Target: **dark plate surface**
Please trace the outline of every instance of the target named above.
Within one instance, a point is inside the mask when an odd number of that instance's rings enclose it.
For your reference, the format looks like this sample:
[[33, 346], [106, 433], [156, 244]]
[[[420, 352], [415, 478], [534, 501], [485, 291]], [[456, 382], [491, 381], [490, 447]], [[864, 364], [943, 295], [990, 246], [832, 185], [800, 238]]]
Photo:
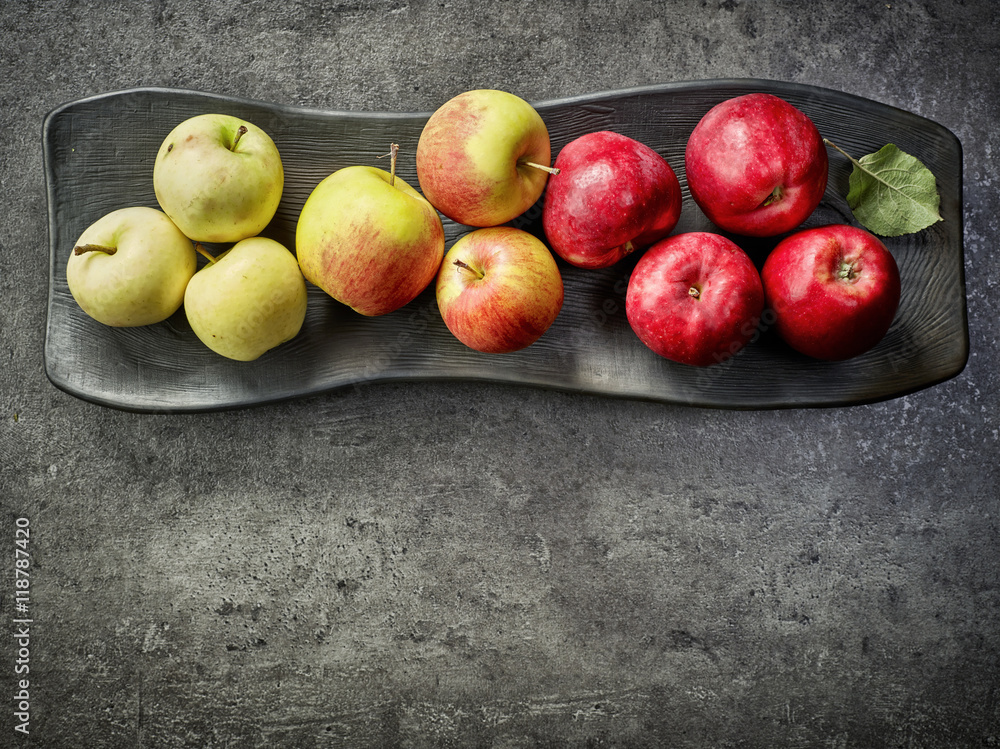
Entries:
[[[294, 228], [301, 208], [314, 186], [336, 169], [357, 163], [386, 167], [379, 159], [392, 141], [401, 145], [397, 174], [417, 188], [413, 154], [427, 114], [320, 112], [173, 89], [136, 89], [75, 101], [53, 110], [44, 121], [43, 139], [49, 210], [50, 276], [44, 361], [52, 384], [75, 396], [104, 405], [136, 411], [200, 411], [248, 406], [377, 381], [443, 379], [488, 380], [691, 405], [742, 409], [839, 406], [883, 400], [937, 384], [960, 373], [969, 358], [962, 235], [962, 158], [960, 142], [947, 128], [914, 114], [845, 93], [795, 84], [743, 79], [675, 83], [535, 103], [550, 131], [554, 157], [565, 143], [587, 132], [608, 128], [638, 139], [662, 154], [675, 170], [683, 187], [684, 205], [676, 231], [717, 231], [692, 202], [685, 182], [683, 155], [688, 135], [710, 106], [734, 96], [761, 90], [781, 96], [808, 114], [826, 137], [857, 158], [891, 142], [921, 160], [937, 177], [943, 221], [917, 234], [884, 240], [900, 265], [902, 301], [890, 332], [875, 349], [853, 360], [835, 363], [814, 362], [791, 351], [768, 329], [728, 363], [697, 369], [662, 359], [644, 347], [628, 326], [624, 311], [625, 286], [638, 254], [607, 270], [584, 271], [560, 262], [566, 290], [564, 307], [554, 326], [535, 344], [515, 354], [492, 356], [471, 351], [453, 338], [439, 317], [432, 287], [407, 306], [380, 318], [364, 318], [310, 286], [307, 319], [299, 336], [250, 363], [232, 362], [209, 351], [192, 333], [181, 310], [166, 322], [141, 328], [112, 330], [90, 319], [75, 304], [66, 284], [65, 264], [80, 233], [107, 212], [131, 205], [157, 206], [152, 184], [153, 159], [163, 138], [182, 119], [211, 111], [247, 118], [270, 133], [283, 156], [286, 184], [276, 217], [264, 233], [294, 250]], [[850, 164], [832, 150], [826, 198], [804, 226], [855, 222], [845, 201]], [[733, 237], [759, 266], [779, 239], [755, 240]], [[512, 223], [541, 236], [541, 202]], [[448, 246], [471, 229], [444, 220]]]

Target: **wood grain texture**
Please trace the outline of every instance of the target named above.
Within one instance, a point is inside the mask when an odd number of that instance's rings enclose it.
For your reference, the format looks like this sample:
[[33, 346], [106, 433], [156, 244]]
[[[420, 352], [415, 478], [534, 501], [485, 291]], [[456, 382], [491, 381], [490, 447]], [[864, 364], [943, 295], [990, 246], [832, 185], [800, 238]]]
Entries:
[[[50, 282], [45, 348], [45, 372], [56, 386], [87, 401], [134, 411], [202, 411], [240, 407], [317, 393], [365, 382], [413, 379], [487, 380], [701, 406], [746, 409], [834, 406], [883, 400], [937, 384], [962, 372], [968, 357], [962, 226], [962, 159], [960, 142], [948, 129], [916, 115], [849, 94], [797, 84], [741, 79], [669, 84], [535, 103], [549, 128], [554, 152], [583, 133], [609, 128], [644, 142], [666, 158], [680, 178], [685, 202], [677, 231], [717, 231], [691, 201], [684, 178], [683, 151], [690, 131], [713, 104], [744, 92], [767, 91], [783, 97], [810, 115], [823, 135], [858, 158], [891, 142], [923, 161], [937, 177], [944, 221], [918, 234], [885, 240], [901, 267], [902, 298], [895, 322], [881, 344], [856, 359], [838, 363], [812, 362], [790, 350], [768, 329], [732, 360], [709, 368], [694, 368], [661, 359], [644, 347], [629, 327], [623, 311], [626, 283], [637, 256], [602, 271], [577, 270], [560, 261], [566, 292], [564, 308], [553, 327], [529, 349], [503, 356], [482, 355], [463, 346], [444, 328], [431, 288], [405, 307], [380, 318], [363, 318], [311, 286], [306, 321], [299, 337], [250, 363], [231, 362], [210, 352], [192, 333], [181, 310], [163, 324], [128, 330], [106, 328], [84, 316], [66, 286], [65, 262], [76, 239], [88, 225], [111, 210], [130, 205], [156, 206], [151, 169], [162, 138], [182, 119], [214, 110], [252, 120], [275, 138], [286, 169], [285, 191], [276, 216], [264, 233], [294, 250], [294, 228], [300, 209], [315, 185], [334, 170], [353, 164], [377, 164], [391, 141], [401, 145], [398, 175], [417, 187], [413, 157], [420, 131], [429, 114], [328, 112], [292, 108], [189, 91], [151, 88], [116, 92], [66, 104], [46, 116], [43, 134], [49, 208]], [[805, 226], [854, 222], [845, 200], [850, 164], [832, 154], [827, 194]], [[759, 265], [781, 237], [760, 241], [733, 237]], [[541, 201], [511, 223], [542, 237]], [[471, 229], [445, 220], [447, 246]]]

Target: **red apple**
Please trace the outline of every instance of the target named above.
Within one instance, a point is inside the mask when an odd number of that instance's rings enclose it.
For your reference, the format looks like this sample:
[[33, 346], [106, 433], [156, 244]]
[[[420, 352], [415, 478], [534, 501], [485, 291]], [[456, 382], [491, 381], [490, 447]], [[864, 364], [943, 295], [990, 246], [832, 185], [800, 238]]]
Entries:
[[693, 199], [711, 221], [724, 230], [747, 236], [772, 236], [796, 229], [817, 207], [825, 192], [828, 174], [828, 156], [819, 132], [808, 116], [781, 98], [770, 94], [755, 93], [727, 100], [713, 107], [695, 127], [686, 145], [685, 164], [688, 185]]
[[626, 316], [633, 330], [644, 344], [657, 354], [671, 360], [690, 365], [705, 366], [725, 361], [742, 349], [756, 333], [765, 302], [760, 276], [749, 256], [732, 241], [718, 234], [699, 232], [690, 232], [667, 238], [650, 247], [636, 265], [626, 289]]
[[677, 224], [681, 209], [681, 189], [676, 175], [664, 158], [645, 144], [615, 132], [602, 131], [582, 135], [562, 148], [553, 166], [560, 171], [549, 178], [543, 210], [543, 226], [552, 250], [573, 265], [584, 268], [603, 268], [614, 264], [636, 249], [644, 248], [669, 234]]
[[884, 337], [894, 318], [900, 299], [901, 288], [899, 271], [893, 256], [881, 241], [865, 230], [847, 225], [832, 225], [804, 230], [786, 238], [769, 254], [761, 271], [767, 306], [774, 312], [776, 332], [793, 348], [811, 357], [827, 360], [842, 360], [856, 356], [872, 348]]
[[564, 293], [561, 274], [548, 248], [538, 239], [525, 231], [511, 227], [490, 227], [476, 230], [459, 239], [446, 254], [437, 279], [436, 292], [439, 309], [446, 326], [466, 346], [485, 353], [506, 353], [524, 348], [535, 342], [553, 324], [561, 309]]
[[416, 165], [419, 184], [424, 195], [442, 214], [459, 223], [480, 227], [500, 225], [514, 219], [533, 205], [540, 197], [545, 187], [551, 156], [549, 134], [542, 118], [528, 102], [508, 92], [488, 89], [464, 92], [446, 102], [431, 115], [421, 132], [416, 151]]

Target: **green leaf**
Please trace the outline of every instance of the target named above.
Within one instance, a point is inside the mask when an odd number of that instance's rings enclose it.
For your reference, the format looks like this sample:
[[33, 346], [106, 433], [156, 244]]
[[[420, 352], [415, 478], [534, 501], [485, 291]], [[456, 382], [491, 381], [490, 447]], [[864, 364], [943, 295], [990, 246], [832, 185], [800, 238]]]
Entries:
[[918, 232], [943, 219], [939, 213], [940, 200], [934, 175], [919, 160], [892, 144], [888, 144], [875, 153], [855, 159], [827, 139], [825, 143], [846, 156], [854, 165], [849, 180], [849, 190], [846, 199], [857, 220], [870, 231], [881, 236], [891, 237]]

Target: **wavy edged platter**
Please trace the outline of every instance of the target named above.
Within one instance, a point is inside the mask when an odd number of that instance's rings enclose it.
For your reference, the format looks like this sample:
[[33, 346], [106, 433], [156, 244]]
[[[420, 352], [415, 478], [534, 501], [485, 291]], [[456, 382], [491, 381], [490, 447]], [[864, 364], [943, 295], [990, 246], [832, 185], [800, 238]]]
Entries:
[[[946, 127], [908, 112], [843, 92], [753, 78], [673, 83], [534, 103], [549, 128], [554, 156], [569, 141], [589, 131], [611, 129], [646, 143], [665, 157], [681, 180], [685, 204], [676, 232], [717, 230], [691, 201], [684, 177], [683, 156], [688, 136], [706, 110], [727, 98], [760, 90], [781, 96], [810, 115], [823, 135], [857, 158], [891, 142], [922, 160], [937, 177], [943, 221], [917, 234], [884, 240], [900, 264], [903, 297], [891, 330], [877, 347], [862, 356], [839, 364], [813, 361], [794, 353], [764, 326], [756, 340], [728, 362], [702, 369], [663, 360], [644, 347], [628, 326], [624, 311], [625, 286], [640, 253], [607, 270], [579, 270], [560, 261], [566, 291], [563, 310], [553, 327], [535, 344], [519, 352], [500, 356], [475, 353], [452, 337], [438, 314], [432, 287], [404, 308], [378, 318], [363, 318], [310, 285], [307, 318], [299, 336], [250, 363], [231, 362], [209, 351], [192, 333], [181, 310], [164, 323], [141, 328], [111, 329], [94, 322], [79, 309], [67, 288], [65, 265], [75, 241], [88, 225], [109, 211], [131, 205], [157, 206], [151, 180], [154, 157], [163, 138], [182, 119], [205, 112], [229, 113], [250, 120], [270, 133], [282, 154], [286, 183], [279, 211], [264, 233], [294, 251], [294, 224], [314, 185], [338, 168], [358, 163], [378, 166], [391, 141], [401, 145], [397, 174], [418, 187], [413, 157], [427, 113], [362, 113], [308, 110], [185, 90], [143, 88], [105, 94], [65, 104], [47, 114], [42, 128], [49, 215], [50, 273], [44, 360], [46, 374], [55, 386], [77, 397], [106, 406], [141, 412], [206, 411], [251, 406], [377, 381], [449, 379], [492, 381], [698, 406], [743, 409], [844, 406], [892, 398], [940, 383], [959, 374], [969, 359], [962, 228], [962, 155], [959, 141]], [[855, 222], [845, 201], [850, 164], [833, 151], [825, 200], [804, 226]], [[731, 236], [760, 265], [780, 238], [753, 240]], [[541, 201], [512, 223], [541, 237]], [[448, 246], [472, 229], [444, 220]]]

